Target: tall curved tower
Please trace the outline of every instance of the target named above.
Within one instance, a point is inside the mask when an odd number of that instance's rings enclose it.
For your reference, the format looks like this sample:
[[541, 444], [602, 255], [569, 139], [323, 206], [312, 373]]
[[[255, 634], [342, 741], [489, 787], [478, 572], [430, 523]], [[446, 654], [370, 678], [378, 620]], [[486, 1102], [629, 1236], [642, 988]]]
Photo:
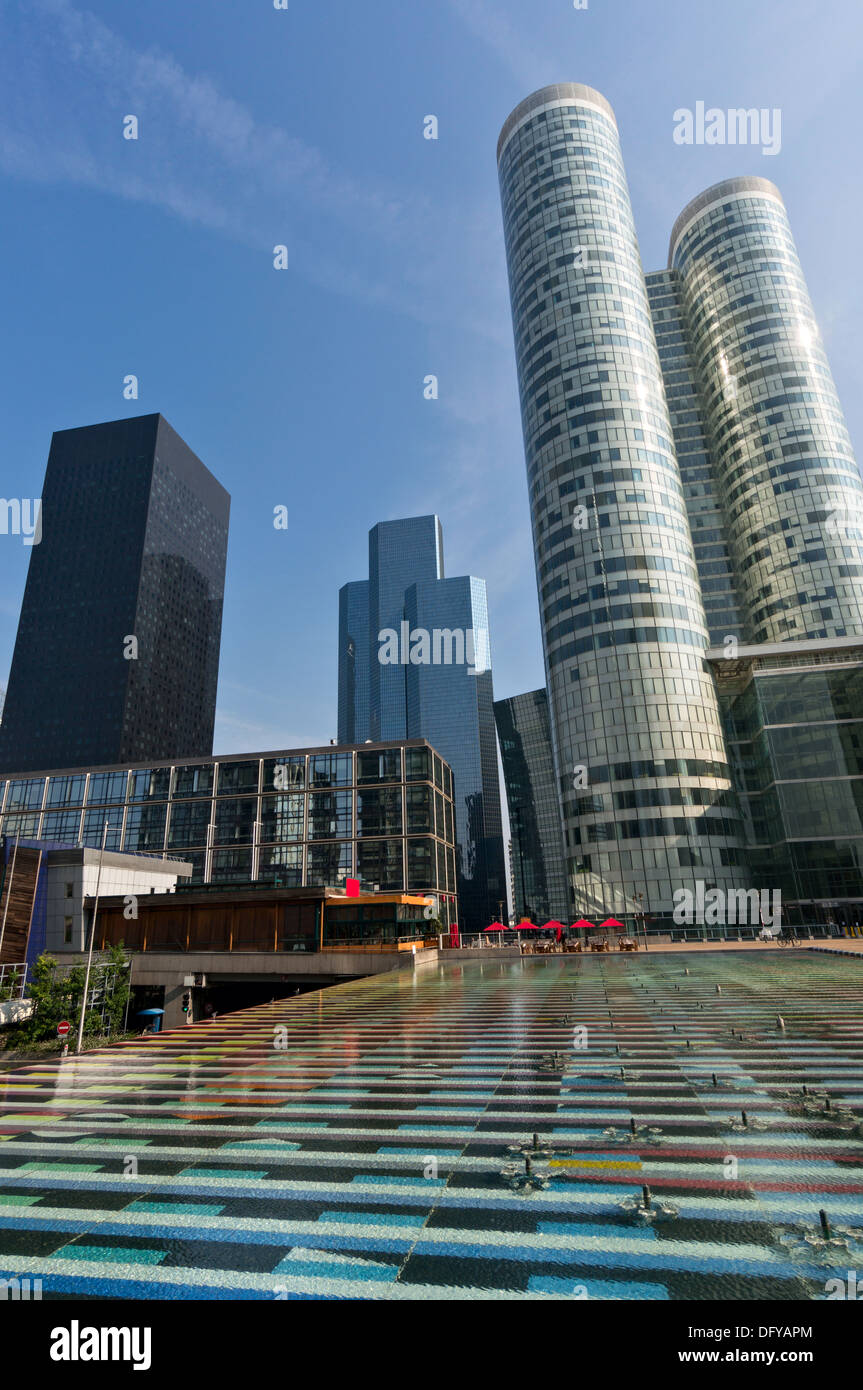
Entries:
[[780, 193], [767, 179], [746, 176], [718, 183], [690, 202], [674, 224], [668, 263], [679, 275], [691, 349], [747, 638], [754, 643], [863, 635], [863, 487]]
[[701, 882], [723, 889], [743, 880], [740, 822], [733, 803], [715, 690], [702, 654], [709, 643], [693, 548], [613, 109], [599, 92], [577, 83], [542, 88], [517, 106], [505, 123], [498, 144], [498, 159], [553, 744], [561, 804], [568, 875], [575, 909], [670, 914], [674, 890]]

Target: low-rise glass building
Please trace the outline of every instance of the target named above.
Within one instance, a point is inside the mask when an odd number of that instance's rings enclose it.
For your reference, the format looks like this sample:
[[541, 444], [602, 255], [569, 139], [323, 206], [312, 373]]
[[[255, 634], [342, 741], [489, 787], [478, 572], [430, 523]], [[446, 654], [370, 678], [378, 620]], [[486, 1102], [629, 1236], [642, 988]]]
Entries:
[[257, 882], [285, 888], [340, 886], [355, 876], [365, 892], [408, 892], [435, 895], [443, 925], [458, 921], [451, 768], [423, 738], [396, 742], [277, 751], [198, 760], [52, 771], [0, 781], [0, 835], [100, 847], [105, 833], [105, 849], [179, 858], [193, 865], [192, 882], [222, 884]]
[[707, 653], [716, 677], [734, 781], [746, 825], [752, 884], [782, 891], [783, 923], [852, 926], [863, 924], [863, 644], [853, 638], [740, 646], [733, 658], [718, 648]]

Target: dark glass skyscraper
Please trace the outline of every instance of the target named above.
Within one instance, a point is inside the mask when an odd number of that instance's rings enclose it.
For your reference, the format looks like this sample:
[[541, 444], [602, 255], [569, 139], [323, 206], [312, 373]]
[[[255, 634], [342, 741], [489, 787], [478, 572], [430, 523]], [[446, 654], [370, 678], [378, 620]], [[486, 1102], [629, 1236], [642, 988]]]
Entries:
[[[427, 738], [451, 766], [453, 773], [457, 878], [461, 928], [479, 931], [506, 907], [506, 890], [485, 582], [474, 577], [443, 578], [443, 549], [441, 525], [436, 515], [380, 523], [369, 534], [370, 580], [345, 585], [340, 592], [339, 742], [358, 741], [385, 738]], [[449, 881], [443, 854], [437, 867], [439, 893], [456, 891]], [[435, 817], [448, 814], [445, 805], [436, 801]], [[362, 609], [365, 588], [368, 604], [364, 629]], [[365, 630], [365, 645], [356, 637]], [[362, 692], [368, 691], [367, 709]]]
[[495, 702], [494, 709], [500, 743], [513, 844], [513, 870], [516, 917], [527, 916], [539, 924], [550, 919], [568, 922], [569, 903], [564, 865], [562, 832], [550, 732], [547, 692], [544, 688]]
[[[383, 629], [397, 629], [404, 618], [404, 596], [409, 586], [415, 582], [440, 580], [444, 577], [442, 531], [438, 517], [429, 516], [396, 520], [378, 524], [369, 532], [369, 618], [368, 627], [373, 653], [378, 651], [377, 634]], [[403, 666], [381, 664], [375, 657], [369, 664], [369, 731], [362, 736], [380, 739], [403, 737], [406, 724], [405, 687]]]
[[42, 496], [42, 538], [31, 556], [0, 734], [0, 771], [13, 772], [204, 755], [212, 752], [230, 500], [224, 489], [160, 414], [150, 415], [54, 433]]
[[369, 627], [369, 584], [367, 580], [346, 583], [339, 591], [338, 719], [340, 742], [350, 744], [361, 741], [368, 736], [370, 716], [370, 677], [368, 657]]

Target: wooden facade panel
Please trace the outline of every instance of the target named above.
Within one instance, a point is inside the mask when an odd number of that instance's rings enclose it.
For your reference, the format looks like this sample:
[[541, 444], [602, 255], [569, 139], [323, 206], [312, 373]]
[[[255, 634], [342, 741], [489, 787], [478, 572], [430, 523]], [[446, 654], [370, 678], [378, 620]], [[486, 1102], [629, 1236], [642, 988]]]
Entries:
[[19, 847], [13, 861], [14, 851], [10, 853], [4, 876], [2, 895], [0, 899], [0, 923], [5, 918], [0, 963], [22, 963], [26, 955], [31, 919], [41, 860], [41, 850]]

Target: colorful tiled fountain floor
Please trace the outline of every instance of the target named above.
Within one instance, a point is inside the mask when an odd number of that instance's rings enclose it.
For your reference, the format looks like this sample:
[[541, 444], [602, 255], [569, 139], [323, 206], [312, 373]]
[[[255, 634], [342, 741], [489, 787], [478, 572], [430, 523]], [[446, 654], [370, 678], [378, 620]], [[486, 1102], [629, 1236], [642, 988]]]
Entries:
[[[43, 1297], [191, 1299], [359, 1298], [368, 1299], [823, 1299], [827, 1280], [863, 1263], [863, 961], [792, 952], [553, 959], [427, 967], [331, 988], [62, 1063], [34, 1064], [0, 1077], [0, 1278], [41, 1278]], [[820, 1209], [831, 1223], [832, 1239], [821, 1234]], [[650, 1215], [643, 1210], [642, 1185], [651, 1188]]]

